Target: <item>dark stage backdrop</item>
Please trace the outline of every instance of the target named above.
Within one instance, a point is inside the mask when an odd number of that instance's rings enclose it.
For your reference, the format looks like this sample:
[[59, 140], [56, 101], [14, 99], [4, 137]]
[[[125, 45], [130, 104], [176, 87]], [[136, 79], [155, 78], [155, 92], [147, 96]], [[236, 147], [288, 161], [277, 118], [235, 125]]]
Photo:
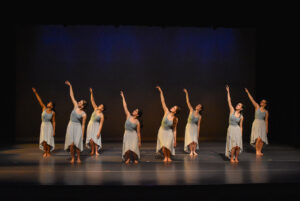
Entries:
[[73, 86], [76, 100], [85, 99], [89, 102], [87, 109], [88, 121], [92, 112], [90, 101], [89, 86], [95, 90], [95, 99], [97, 104], [105, 103], [107, 107], [106, 118], [102, 133], [102, 141], [121, 141], [123, 136], [125, 117], [121, 103], [120, 90], [124, 90], [128, 106], [130, 111], [138, 107], [144, 110], [142, 136], [142, 141], [155, 141], [163, 114], [158, 91], [155, 86], [160, 85], [164, 92], [167, 105], [170, 109], [174, 105], [179, 105], [182, 109], [179, 119], [178, 132], [178, 140], [183, 140], [188, 113], [183, 88], [187, 88], [190, 94], [190, 99], [193, 106], [199, 103], [203, 104], [205, 108], [200, 136], [200, 140], [225, 140], [229, 113], [226, 98], [225, 84], [228, 83], [231, 87], [232, 101], [234, 105], [240, 101], [244, 103], [245, 129], [244, 140], [249, 141], [250, 130], [253, 119], [254, 110], [243, 89], [246, 86], [255, 96], [256, 34], [255, 29], [245, 28], [224, 28], [170, 27], [166, 28], [145, 26], [100, 26], [74, 25], [70, 26], [56, 25], [24, 25], [16, 27], [16, 141], [38, 142], [42, 111], [30, 87], [35, 87], [45, 103], [49, 100], [56, 102], [57, 124], [56, 141], [63, 141], [66, 129], [73, 106], [69, 96], [69, 88], [64, 84], [64, 80], [69, 80]]

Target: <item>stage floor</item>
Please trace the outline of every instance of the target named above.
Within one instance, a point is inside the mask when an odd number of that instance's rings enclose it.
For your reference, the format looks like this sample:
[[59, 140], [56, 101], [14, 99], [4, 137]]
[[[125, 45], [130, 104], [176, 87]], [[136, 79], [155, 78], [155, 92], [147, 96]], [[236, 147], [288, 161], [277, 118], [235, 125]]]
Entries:
[[240, 164], [231, 164], [224, 156], [225, 142], [202, 142], [200, 146], [199, 154], [196, 158], [192, 158], [182, 150], [183, 144], [179, 143], [176, 149], [176, 155], [171, 163], [165, 165], [160, 156], [155, 154], [156, 143], [143, 143], [141, 150], [141, 160], [139, 164], [123, 164], [121, 158], [122, 143], [105, 143], [100, 156], [96, 157], [92, 157], [88, 156], [88, 150], [82, 151], [82, 164], [69, 164], [69, 154], [63, 150], [63, 144], [56, 144], [56, 150], [52, 153], [52, 157], [45, 159], [42, 158], [42, 152], [36, 144], [22, 144], [16, 145], [10, 148], [0, 150], [0, 184], [7, 184], [60, 185], [141, 185], [149, 186], [164, 185], [212, 185], [235, 184], [300, 183], [300, 149], [287, 146], [271, 145], [264, 148], [264, 156], [261, 158], [256, 158], [254, 150], [250, 145], [244, 144], [244, 150], [240, 157]]

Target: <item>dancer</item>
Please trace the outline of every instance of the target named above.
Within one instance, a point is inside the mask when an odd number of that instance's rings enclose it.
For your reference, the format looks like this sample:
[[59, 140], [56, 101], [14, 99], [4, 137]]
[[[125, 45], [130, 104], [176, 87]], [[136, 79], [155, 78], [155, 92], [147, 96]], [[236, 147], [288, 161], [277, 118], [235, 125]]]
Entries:
[[[70, 90], [70, 95], [74, 108], [71, 113], [66, 133], [64, 150], [70, 150], [71, 155], [71, 159], [70, 163], [74, 163], [75, 157], [75, 150], [77, 154], [77, 163], [81, 163], [80, 156], [80, 152], [83, 151], [83, 142], [85, 126], [86, 119], [87, 117], [85, 112], [84, 111], [85, 106], [86, 107], [87, 103], [85, 100], [81, 100], [78, 102], [75, 100], [73, 91], [72, 86], [69, 81], [65, 81], [65, 84], [69, 86]], [[82, 123], [81, 125], [81, 121], [82, 119]]]
[[93, 92], [92, 88], [90, 88], [91, 98], [91, 102], [94, 109], [94, 111], [91, 116], [90, 120], [88, 124], [87, 130], [86, 145], [89, 148], [91, 148], [91, 152], [90, 155], [92, 156], [95, 154], [97, 157], [99, 154], [98, 150], [100, 150], [102, 146], [101, 139], [101, 133], [103, 126], [104, 120], [104, 116], [103, 112], [105, 109], [104, 105], [102, 104], [101, 103], [98, 107], [96, 104], [94, 100]]
[[56, 125], [55, 118], [55, 114], [54, 110], [55, 104], [51, 101], [48, 102], [46, 107], [45, 105], [38, 94], [35, 88], [32, 88], [33, 91], [43, 111], [41, 117], [42, 121], [40, 129], [40, 136], [39, 145], [40, 149], [44, 151], [43, 156], [44, 158], [50, 156], [50, 151], [52, 152], [55, 148], [54, 138], [55, 134], [55, 129]]
[[245, 88], [245, 90], [247, 94], [255, 109], [255, 119], [252, 125], [250, 144], [256, 148], [256, 155], [259, 156], [263, 156], [262, 150], [264, 143], [268, 145], [267, 133], [268, 135], [268, 122], [269, 112], [266, 110], [267, 102], [265, 99], [261, 100], [260, 104], [257, 103], [253, 98], [249, 92], [247, 88]]
[[162, 150], [164, 157], [164, 162], [171, 162], [171, 155], [175, 155], [176, 139], [176, 134], [178, 119], [177, 115], [179, 114], [180, 109], [179, 107], [175, 105], [169, 110], [166, 105], [164, 97], [162, 90], [159, 86], [155, 87], [159, 90], [160, 94], [161, 101], [162, 107], [164, 111], [164, 115], [158, 132], [156, 153], [157, 152], [161, 152], [159, 151]]
[[235, 108], [235, 111], [234, 109], [231, 102], [229, 87], [230, 86], [226, 85], [227, 95], [228, 104], [230, 111], [229, 122], [229, 126], [227, 130], [227, 134], [226, 147], [225, 153], [226, 157], [230, 158], [230, 162], [233, 163], [238, 163], [238, 157], [240, 153], [241, 153], [243, 149], [242, 138], [243, 122], [244, 118], [241, 112], [243, 109], [243, 105], [242, 103], [238, 103]]
[[128, 165], [131, 159], [136, 164], [138, 164], [138, 160], [140, 159], [140, 150], [139, 150], [141, 146], [141, 134], [140, 129], [141, 131], [141, 124], [140, 119], [142, 115], [142, 111], [138, 108], [136, 109], [130, 114], [129, 110], [128, 110], [126, 101], [124, 95], [122, 90], [120, 93], [122, 100], [124, 111], [126, 115], [125, 130], [123, 138], [123, 141], [122, 158]]
[[200, 130], [200, 123], [202, 118], [201, 113], [203, 109], [203, 108], [202, 104], [198, 104], [195, 108], [195, 111], [193, 108], [191, 104], [190, 104], [188, 92], [185, 88], [184, 91], [186, 95], [186, 99], [187, 105], [190, 111], [189, 114], [187, 124], [185, 129], [185, 133], [184, 150], [186, 153], [188, 150], [188, 146], [190, 150], [190, 156], [197, 155], [198, 155], [196, 152], [196, 148], [198, 151], [199, 147], [198, 142]]

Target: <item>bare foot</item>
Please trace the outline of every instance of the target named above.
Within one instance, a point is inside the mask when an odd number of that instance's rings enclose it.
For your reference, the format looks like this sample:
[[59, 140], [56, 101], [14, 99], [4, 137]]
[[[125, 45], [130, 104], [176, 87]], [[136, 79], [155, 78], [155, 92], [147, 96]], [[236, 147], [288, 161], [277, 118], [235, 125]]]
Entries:
[[130, 160], [131, 159], [127, 159], [125, 162], [125, 164], [129, 164]]
[[137, 164], [138, 164], [138, 160], [134, 160], [134, 163]]
[[46, 158], [47, 157], [47, 153], [46, 152], [43, 154], [43, 158]]
[[166, 156], [163, 161], [166, 162], [168, 161], [168, 158]]
[[232, 157], [230, 160], [231, 163], [235, 163], [235, 161]]
[[73, 157], [70, 161], [71, 164], [73, 164], [75, 160], [74, 159]]
[[236, 157], [235, 159], [235, 163], [238, 163], [239, 161]]
[[198, 155], [195, 151], [194, 154], [196, 157]]
[[90, 156], [93, 156], [94, 154], [94, 152], [92, 152], [91, 151]]
[[191, 153], [188, 155], [193, 156], [193, 152], [189, 152]]
[[263, 154], [261, 152], [257, 151], [256, 154], [258, 156], [263, 156]]
[[48, 154], [47, 152], [47, 157], [50, 157], [51, 156], [50, 151]]
[[100, 155], [99, 152], [95, 152], [95, 155], [98, 156]]
[[81, 161], [79, 157], [76, 162], [79, 163], [81, 163]]
[[171, 158], [167, 158], [168, 163], [169, 162], [172, 162]]

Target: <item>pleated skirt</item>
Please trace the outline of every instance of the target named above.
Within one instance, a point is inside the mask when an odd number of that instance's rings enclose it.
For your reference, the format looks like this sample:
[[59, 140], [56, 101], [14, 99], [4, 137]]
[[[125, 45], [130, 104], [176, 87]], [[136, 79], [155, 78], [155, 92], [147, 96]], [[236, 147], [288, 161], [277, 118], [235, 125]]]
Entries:
[[231, 152], [232, 148], [238, 146], [240, 148], [240, 152], [241, 154], [243, 150], [243, 146], [242, 137], [241, 128], [238, 126], [229, 125], [228, 129], [227, 130], [227, 136], [225, 152], [225, 156], [229, 158], [230, 158], [231, 154]]
[[172, 155], [175, 155], [174, 141], [174, 137], [172, 129], [165, 129], [161, 127], [160, 127], [158, 132], [157, 143], [156, 152], [160, 152], [163, 146], [164, 147], [168, 149]]
[[98, 145], [98, 150], [100, 150], [102, 148], [101, 133], [99, 138], [97, 138], [97, 135], [99, 130], [99, 126], [100, 126], [99, 122], [91, 121], [89, 121], [87, 129], [86, 143], [86, 147], [90, 149], [90, 140], [92, 139], [94, 143]]
[[255, 119], [252, 125], [251, 135], [250, 140], [250, 144], [255, 147], [256, 140], [259, 136], [260, 137], [262, 141], [266, 144], [268, 144], [268, 142], [266, 130], [266, 125], [264, 120], [259, 119]]
[[77, 123], [75, 122], [69, 121], [67, 128], [66, 134], [65, 141], [64, 149], [69, 151], [69, 147], [73, 142], [76, 147], [77, 148], [81, 150], [79, 151], [83, 151], [83, 145], [82, 132], [82, 128], [81, 123]]
[[198, 150], [199, 149], [198, 140], [198, 125], [193, 123], [187, 123], [185, 130], [185, 134], [184, 147], [184, 151], [187, 152], [188, 152], [188, 148], [189, 144], [192, 144], [190, 143], [195, 142], [197, 145], [196, 149]]
[[135, 153], [138, 157], [139, 160], [140, 158], [140, 152], [138, 144], [139, 142], [138, 136], [136, 131], [125, 130], [123, 138], [122, 158], [124, 160], [125, 153], [130, 150], [131, 151]]
[[42, 122], [41, 124], [40, 131], [39, 148], [42, 150], [44, 150], [42, 143], [45, 142], [48, 144], [46, 145], [50, 145], [50, 151], [53, 151], [55, 148], [55, 146], [53, 134], [53, 126], [51, 122]]

